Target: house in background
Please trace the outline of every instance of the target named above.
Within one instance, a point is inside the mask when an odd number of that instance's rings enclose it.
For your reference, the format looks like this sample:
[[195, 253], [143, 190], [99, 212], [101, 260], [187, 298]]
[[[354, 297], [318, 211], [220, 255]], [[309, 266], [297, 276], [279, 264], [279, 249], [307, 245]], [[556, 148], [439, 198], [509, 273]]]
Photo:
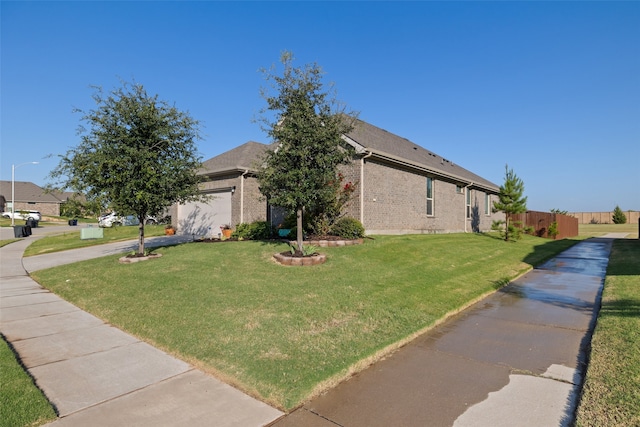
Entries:
[[[38, 210], [42, 215], [59, 216], [60, 212], [60, 205], [67, 199], [62, 199], [52, 193], [48, 193], [43, 189], [37, 185], [30, 182], [18, 181], [14, 182], [15, 193], [14, 197], [15, 201], [15, 211], [26, 210]], [[12, 181], [0, 181], [0, 197], [3, 212], [11, 212], [12, 188]]]
[[[340, 168], [346, 180], [357, 184], [357, 188], [346, 208], [346, 215], [359, 219], [369, 234], [449, 233], [454, 232], [489, 231], [494, 220], [504, 219], [504, 214], [492, 212], [493, 201], [497, 200], [499, 189], [497, 185], [410, 141], [358, 119], [354, 129], [342, 139], [356, 150], [350, 164]], [[252, 141], [205, 161], [200, 172], [205, 178], [201, 191], [214, 197], [206, 203], [192, 203], [172, 207], [172, 215], [180, 233], [217, 236], [221, 226], [267, 220], [276, 225], [282, 221], [282, 216], [261, 197], [256, 176], [257, 164], [262, 155], [275, 146]]]

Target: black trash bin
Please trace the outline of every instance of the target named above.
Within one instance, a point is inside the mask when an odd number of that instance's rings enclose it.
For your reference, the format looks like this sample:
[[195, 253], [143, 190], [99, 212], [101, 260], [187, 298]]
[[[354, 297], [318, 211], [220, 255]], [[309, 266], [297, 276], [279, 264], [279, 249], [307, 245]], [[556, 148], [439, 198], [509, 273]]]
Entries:
[[68, 225], [71, 226], [77, 226], [77, 224], [78, 220], [76, 219], [71, 219], [68, 221]]
[[30, 236], [32, 234], [32, 230], [31, 226], [27, 225], [24, 226], [24, 231], [25, 237], [28, 236]]
[[17, 238], [25, 237], [29, 236], [26, 234], [26, 226], [14, 226], [14, 237]]
[[32, 218], [30, 218], [26, 220], [26, 225], [32, 228], [37, 228], [38, 226], [38, 221]]

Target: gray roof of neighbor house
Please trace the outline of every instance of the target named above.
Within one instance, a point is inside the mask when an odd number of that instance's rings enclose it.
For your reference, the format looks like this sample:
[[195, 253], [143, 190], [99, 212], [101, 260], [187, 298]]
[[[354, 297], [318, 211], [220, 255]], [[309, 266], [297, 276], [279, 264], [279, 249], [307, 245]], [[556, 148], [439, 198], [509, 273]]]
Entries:
[[470, 184], [494, 191], [498, 191], [499, 187], [495, 184], [434, 153], [407, 139], [399, 136], [360, 120], [357, 120], [352, 131], [346, 135], [347, 142], [354, 146], [358, 152], [363, 153], [367, 152], [392, 162], [401, 163], [406, 166], [429, 172], [435, 175], [443, 176], [464, 184]]
[[271, 146], [253, 141], [250, 141], [242, 145], [212, 158], [204, 162], [199, 173], [203, 175], [217, 175], [239, 171], [255, 171], [256, 167], [255, 164]]
[[[32, 182], [14, 181], [15, 193], [14, 197], [16, 202], [58, 203], [62, 202], [54, 194], [48, 193], [43, 189]], [[12, 195], [11, 181], [0, 181], [0, 195], [4, 196], [6, 201], [11, 201]]]

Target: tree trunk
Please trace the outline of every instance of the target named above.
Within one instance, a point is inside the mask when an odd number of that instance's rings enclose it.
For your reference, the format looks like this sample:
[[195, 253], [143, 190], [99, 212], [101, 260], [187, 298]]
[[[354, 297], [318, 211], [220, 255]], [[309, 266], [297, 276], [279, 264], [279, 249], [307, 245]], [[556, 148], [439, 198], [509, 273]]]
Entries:
[[505, 213], [505, 241], [509, 242], [509, 229], [510, 221], [509, 214], [507, 213]]
[[142, 217], [142, 219], [139, 218], [139, 236], [138, 249], [138, 253], [139, 255], [143, 255], [145, 250], [144, 245], [144, 217]]
[[303, 208], [298, 208], [297, 211], [297, 242], [298, 250], [303, 251]]

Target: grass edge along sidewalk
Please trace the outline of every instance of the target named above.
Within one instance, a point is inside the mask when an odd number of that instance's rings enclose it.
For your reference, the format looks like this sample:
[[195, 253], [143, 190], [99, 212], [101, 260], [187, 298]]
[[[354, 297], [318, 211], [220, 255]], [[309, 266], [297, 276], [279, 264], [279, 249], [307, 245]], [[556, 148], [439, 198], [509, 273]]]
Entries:
[[580, 402], [577, 411], [576, 426], [640, 426], [640, 244], [640, 240], [623, 239], [614, 241], [604, 286], [601, 306], [592, 340], [590, 358]]
[[56, 414], [49, 402], [40, 389], [35, 386], [32, 379], [19, 362], [9, 344], [1, 337], [0, 342], [0, 427], [38, 426], [55, 420]]
[[278, 408], [290, 409], [346, 378], [438, 323], [447, 315], [457, 312], [537, 264], [576, 243], [570, 240], [554, 241], [527, 236], [517, 243], [507, 243], [493, 236], [471, 234], [379, 236], [363, 245], [326, 249], [329, 259], [326, 264], [309, 268], [286, 268], [270, 261], [273, 253], [284, 250], [286, 246], [263, 242], [193, 243], [160, 249], [165, 256], [149, 262], [120, 266], [113, 256], [36, 272], [34, 278], [65, 299], [111, 324], [205, 371]]

